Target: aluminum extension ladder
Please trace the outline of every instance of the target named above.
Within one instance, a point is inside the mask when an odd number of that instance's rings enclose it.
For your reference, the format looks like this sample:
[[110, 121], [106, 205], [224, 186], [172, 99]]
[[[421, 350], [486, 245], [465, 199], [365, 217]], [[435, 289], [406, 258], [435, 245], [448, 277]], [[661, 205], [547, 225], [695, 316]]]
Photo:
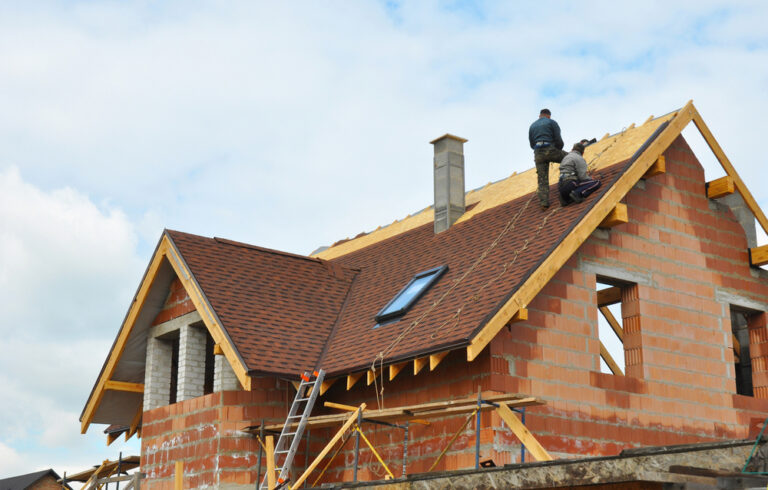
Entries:
[[[319, 393], [325, 374], [324, 370], [320, 369], [311, 373], [305, 372], [301, 375], [301, 381], [274, 450], [276, 479], [277, 486], [281, 487], [285, 484], [307, 422]], [[265, 475], [259, 489], [268, 490], [268, 474]]]

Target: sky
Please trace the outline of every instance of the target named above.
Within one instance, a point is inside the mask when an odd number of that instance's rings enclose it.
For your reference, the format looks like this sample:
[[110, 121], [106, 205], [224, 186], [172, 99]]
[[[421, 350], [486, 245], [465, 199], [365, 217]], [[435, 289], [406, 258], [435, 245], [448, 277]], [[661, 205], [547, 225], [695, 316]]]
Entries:
[[[432, 139], [448, 132], [466, 138], [466, 188], [471, 189], [533, 167], [526, 130], [543, 106], [551, 109], [567, 143], [615, 132], [679, 108], [691, 99], [763, 209], [768, 209], [763, 142], [768, 100], [768, 3], [723, 1], [605, 2], [537, 2], [533, 10], [516, 2], [418, 1], [78, 1], [0, 1], [0, 340], [0, 478], [52, 467], [59, 473], [78, 471], [122, 453], [139, 454], [136, 439], [107, 447], [99, 425], [80, 436], [78, 418], [164, 227], [303, 254], [404, 217], [432, 203]], [[708, 180], [725, 175], [694, 129], [684, 132], [705, 167]]]

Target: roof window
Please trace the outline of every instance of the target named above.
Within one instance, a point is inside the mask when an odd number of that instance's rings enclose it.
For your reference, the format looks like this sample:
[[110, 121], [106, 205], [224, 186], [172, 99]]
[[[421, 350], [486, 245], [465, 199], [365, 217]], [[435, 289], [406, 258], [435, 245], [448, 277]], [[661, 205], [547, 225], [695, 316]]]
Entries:
[[410, 281], [375, 317], [376, 321], [380, 324], [403, 316], [408, 310], [437, 280], [448, 268], [447, 266], [440, 266], [420, 273], [413, 277]]

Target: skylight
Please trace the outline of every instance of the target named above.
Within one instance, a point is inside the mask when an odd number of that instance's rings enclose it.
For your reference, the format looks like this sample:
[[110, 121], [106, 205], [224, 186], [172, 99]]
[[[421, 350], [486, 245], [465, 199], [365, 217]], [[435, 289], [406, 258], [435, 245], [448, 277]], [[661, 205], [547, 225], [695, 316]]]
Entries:
[[413, 277], [407, 285], [376, 315], [375, 319], [379, 324], [403, 316], [407, 311], [437, 280], [447, 269], [447, 266], [441, 266], [420, 273]]

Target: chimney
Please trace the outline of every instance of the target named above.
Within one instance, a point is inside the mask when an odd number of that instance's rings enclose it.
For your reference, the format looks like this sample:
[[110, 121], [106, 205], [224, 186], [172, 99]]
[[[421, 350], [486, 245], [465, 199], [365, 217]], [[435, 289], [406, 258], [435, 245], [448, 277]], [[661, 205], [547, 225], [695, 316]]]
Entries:
[[464, 158], [463, 145], [467, 140], [450, 134], [446, 134], [430, 142], [434, 147], [434, 230], [436, 234], [446, 230], [465, 212], [464, 165]]

